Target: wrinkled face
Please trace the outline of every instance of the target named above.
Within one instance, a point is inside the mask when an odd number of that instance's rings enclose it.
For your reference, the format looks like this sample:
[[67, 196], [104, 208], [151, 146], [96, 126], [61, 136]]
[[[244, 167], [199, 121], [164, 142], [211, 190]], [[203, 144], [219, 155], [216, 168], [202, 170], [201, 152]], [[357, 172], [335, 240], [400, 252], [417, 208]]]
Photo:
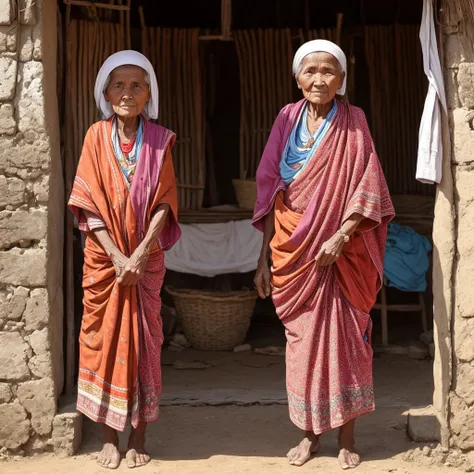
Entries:
[[133, 118], [140, 115], [150, 98], [150, 88], [146, 81], [146, 74], [144, 70], [138, 66], [128, 65], [124, 65], [113, 70], [110, 76], [110, 81], [104, 92], [104, 97], [112, 106], [115, 113], [121, 117], [126, 118]]
[[335, 57], [328, 53], [322, 52], [316, 52], [308, 55], [304, 58], [299, 72], [296, 78], [298, 86], [302, 91], [305, 98], [314, 105], [325, 105], [332, 101], [335, 96], [338, 89], [342, 87], [344, 79], [344, 74], [338, 61]]

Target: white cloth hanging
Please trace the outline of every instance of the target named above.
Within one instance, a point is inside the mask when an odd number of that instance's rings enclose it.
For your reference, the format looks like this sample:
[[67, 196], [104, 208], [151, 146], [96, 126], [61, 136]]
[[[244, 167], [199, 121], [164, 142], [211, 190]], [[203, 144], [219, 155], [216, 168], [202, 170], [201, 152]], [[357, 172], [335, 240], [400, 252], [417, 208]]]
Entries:
[[433, 0], [424, 0], [422, 18], [420, 30], [420, 40], [422, 49], [424, 70], [429, 82], [429, 87], [420, 124], [417, 162], [416, 179], [424, 183], [432, 184], [441, 182], [442, 176], [442, 163], [443, 157], [441, 107], [447, 112], [446, 100], [442, 68], [439, 58], [434, 20]]
[[241, 221], [232, 221], [227, 223], [180, 225], [182, 236], [175, 246], [165, 252], [165, 265], [167, 269], [179, 272], [194, 274], [206, 277], [211, 277], [222, 274], [251, 272], [256, 269], [263, 241], [263, 234], [255, 229], [251, 224], [251, 219]]

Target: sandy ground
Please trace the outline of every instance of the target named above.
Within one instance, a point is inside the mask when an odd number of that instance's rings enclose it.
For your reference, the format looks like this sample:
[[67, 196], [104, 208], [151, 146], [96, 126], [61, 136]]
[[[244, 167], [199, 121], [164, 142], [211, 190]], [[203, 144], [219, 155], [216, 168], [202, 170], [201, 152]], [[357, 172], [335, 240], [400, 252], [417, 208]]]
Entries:
[[[154, 459], [148, 466], [138, 469], [144, 474], [173, 473], [220, 474], [233, 473], [253, 474], [263, 472], [273, 473], [318, 472], [330, 474], [341, 472], [336, 459], [337, 455], [335, 433], [330, 433], [322, 439], [322, 454], [301, 468], [288, 466], [284, 456], [288, 448], [299, 441], [300, 433], [288, 422], [286, 406], [222, 406], [218, 407], [167, 407], [163, 409], [161, 420], [150, 431], [148, 446]], [[356, 472], [360, 473], [431, 474], [446, 474], [460, 472], [453, 469], [427, 467], [403, 461], [396, 456], [414, 446], [402, 431], [393, 428], [397, 423], [405, 420], [398, 408], [381, 408], [376, 412], [361, 419], [358, 428], [358, 446], [364, 461]], [[88, 430], [88, 440], [81, 455], [71, 459], [59, 459], [49, 456], [0, 463], [0, 471], [4, 474], [84, 474], [105, 473], [105, 469], [97, 466], [91, 455], [100, 445], [100, 439]], [[116, 472], [129, 472], [124, 461]]]
[[[322, 438], [322, 453], [302, 468], [291, 467], [286, 462], [285, 453], [300, 441], [301, 434], [289, 421], [285, 402], [284, 361], [281, 357], [263, 356], [252, 353], [209, 353], [187, 350], [180, 353], [163, 351], [163, 376], [164, 388], [161, 420], [149, 428], [148, 449], [154, 460], [147, 466], [139, 469], [143, 474], [172, 473], [267, 473], [316, 472], [331, 474], [341, 472], [337, 462], [336, 433], [329, 433]], [[407, 438], [405, 426], [407, 409], [429, 404], [432, 396], [432, 364], [428, 361], [413, 361], [407, 358], [385, 354], [374, 359], [374, 373], [377, 411], [361, 418], [357, 426], [357, 445], [364, 463], [355, 471], [359, 473], [432, 474], [444, 474], [460, 472], [452, 468], [427, 466], [402, 461], [403, 453], [417, 446]], [[100, 447], [100, 432], [93, 423], [85, 423], [83, 447], [80, 456], [68, 459], [58, 459], [51, 455], [0, 462], [0, 473], [43, 474], [90, 474], [108, 472], [95, 463], [94, 454]], [[185, 371], [173, 369], [172, 365], [175, 360], [209, 362], [213, 367], [202, 371]], [[124, 461], [116, 472], [129, 472]], [[125, 433], [122, 445], [126, 443]]]

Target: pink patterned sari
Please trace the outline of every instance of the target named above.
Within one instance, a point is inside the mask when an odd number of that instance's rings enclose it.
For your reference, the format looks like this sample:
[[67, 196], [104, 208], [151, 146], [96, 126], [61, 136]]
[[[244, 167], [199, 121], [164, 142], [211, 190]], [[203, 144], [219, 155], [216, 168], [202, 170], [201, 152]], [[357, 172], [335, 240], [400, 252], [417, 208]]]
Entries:
[[[372, 373], [371, 322], [369, 314], [381, 285], [387, 225], [395, 213], [363, 111], [339, 101], [338, 111], [326, 136], [307, 167], [286, 187], [278, 174], [282, 150], [305, 100], [285, 106], [276, 120], [257, 173], [258, 196], [253, 223], [259, 229], [263, 228], [264, 218], [273, 207], [275, 211], [275, 235], [271, 243], [273, 298], [277, 312], [285, 327], [287, 340], [287, 384], [290, 418], [298, 428], [319, 434], [342, 425], [355, 418], [374, 410]], [[314, 259], [324, 242], [334, 235], [346, 219], [356, 212], [365, 218], [347, 243], [339, 260], [329, 267], [317, 267]]]

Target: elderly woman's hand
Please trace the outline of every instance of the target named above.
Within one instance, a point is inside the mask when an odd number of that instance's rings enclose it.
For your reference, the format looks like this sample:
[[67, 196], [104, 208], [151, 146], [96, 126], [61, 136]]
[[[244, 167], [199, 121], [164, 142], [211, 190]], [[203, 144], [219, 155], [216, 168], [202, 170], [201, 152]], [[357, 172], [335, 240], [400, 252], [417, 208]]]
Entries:
[[254, 280], [255, 285], [259, 296], [263, 299], [271, 295], [271, 273], [269, 261], [265, 259], [260, 259], [257, 267], [256, 274]]
[[322, 245], [320, 250], [315, 258], [315, 261], [318, 266], [328, 266], [332, 264], [337, 261], [341, 254], [345, 243], [343, 237], [338, 233], [336, 233], [327, 241]]
[[127, 286], [135, 286], [142, 277], [145, 271], [145, 270], [149, 255], [148, 251], [143, 247], [138, 247], [136, 250], [128, 260], [123, 267], [122, 271], [117, 280], [120, 285]]

